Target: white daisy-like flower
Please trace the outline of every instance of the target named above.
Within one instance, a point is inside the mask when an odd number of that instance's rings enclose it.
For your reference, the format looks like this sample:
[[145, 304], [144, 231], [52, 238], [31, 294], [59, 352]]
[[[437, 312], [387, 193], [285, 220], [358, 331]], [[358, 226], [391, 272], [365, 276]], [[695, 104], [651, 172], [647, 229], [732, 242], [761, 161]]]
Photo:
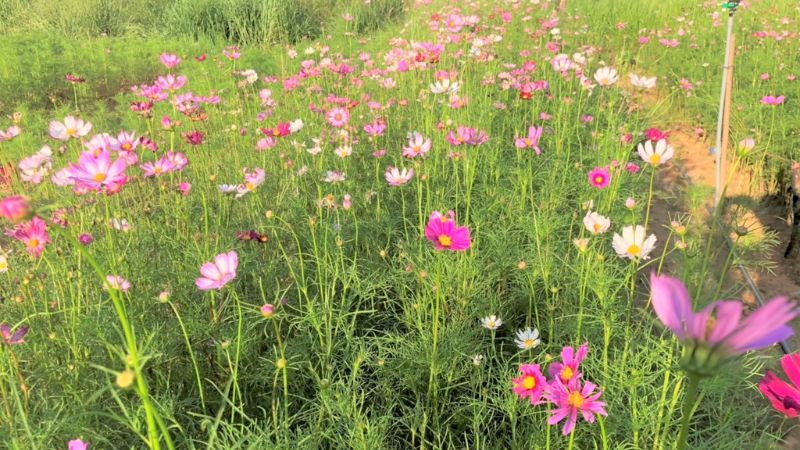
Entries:
[[610, 86], [618, 81], [618, 75], [617, 71], [613, 68], [608, 67], [604, 67], [599, 69], [595, 72], [594, 77], [598, 84], [602, 86]]
[[656, 237], [653, 233], [646, 237], [646, 231], [644, 227], [640, 225], [634, 226], [627, 226], [623, 228], [622, 235], [615, 233], [613, 239], [613, 248], [620, 257], [627, 258], [632, 260], [641, 259], [648, 259], [650, 253], [655, 249]]
[[481, 365], [484, 358], [485, 357], [481, 354], [477, 354], [472, 357], [472, 361], [473, 365], [478, 366], [480, 366]]
[[238, 185], [224, 184], [220, 184], [218, 187], [219, 191], [224, 194], [236, 192], [239, 186]]
[[644, 161], [649, 163], [654, 166], [657, 166], [663, 164], [669, 160], [674, 156], [674, 151], [673, 147], [668, 145], [665, 139], [659, 139], [654, 148], [652, 141], [648, 140], [643, 144], [640, 143], [637, 148], [640, 156]]
[[611, 225], [611, 222], [609, 218], [601, 215], [595, 212], [589, 211], [586, 215], [583, 220], [584, 225], [589, 232], [593, 234], [601, 234], [607, 232]]
[[350, 156], [352, 153], [352, 147], [348, 145], [343, 145], [337, 148], [336, 148], [334, 152], [340, 157], [343, 158]]
[[540, 344], [539, 333], [538, 329], [534, 328], [526, 328], [526, 329], [517, 331], [515, 342], [518, 347], [523, 350], [529, 350], [534, 348]]
[[6, 256], [2, 254], [0, 254], [0, 273], [4, 273], [8, 271], [9, 269], [8, 261]]
[[296, 120], [290, 122], [289, 127], [289, 129], [291, 133], [295, 133], [301, 130], [304, 126], [304, 122], [300, 119], [296, 119]]
[[458, 81], [451, 82], [449, 78], [445, 78], [441, 80], [438, 80], [430, 85], [430, 89], [433, 94], [454, 93], [458, 92], [460, 85]]
[[632, 73], [629, 75], [631, 83], [634, 87], [641, 89], [650, 89], [656, 86], [657, 77], [641, 77], [636, 74]]
[[480, 319], [482, 326], [490, 330], [496, 330], [502, 325], [503, 321], [495, 315], [493, 315]]

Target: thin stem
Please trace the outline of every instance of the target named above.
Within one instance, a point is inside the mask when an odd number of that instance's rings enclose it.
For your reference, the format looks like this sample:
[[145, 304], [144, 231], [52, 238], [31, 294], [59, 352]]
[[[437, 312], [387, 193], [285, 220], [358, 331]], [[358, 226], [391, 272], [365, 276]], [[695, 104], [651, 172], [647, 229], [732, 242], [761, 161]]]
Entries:
[[700, 379], [697, 375], [689, 374], [688, 377], [688, 383], [684, 400], [682, 424], [679, 436], [677, 442], [677, 450], [685, 450], [688, 436], [689, 427], [694, 410], [694, 404], [696, 400], [698, 392], [698, 388]]

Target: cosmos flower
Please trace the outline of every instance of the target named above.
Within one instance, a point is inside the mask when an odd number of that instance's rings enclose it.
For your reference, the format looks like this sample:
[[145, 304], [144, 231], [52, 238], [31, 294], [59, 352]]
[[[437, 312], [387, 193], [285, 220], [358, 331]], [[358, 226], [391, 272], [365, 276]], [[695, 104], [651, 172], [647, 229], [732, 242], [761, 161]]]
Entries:
[[435, 250], [465, 251], [471, 246], [470, 233], [468, 227], [460, 227], [456, 226], [455, 221], [449, 217], [435, 211], [430, 217], [424, 232], [427, 239], [435, 244]]
[[163, 65], [169, 69], [173, 68], [179, 64], [181, 60], [177, 55], [168, 53], [162, 53], [160, 56], [160, 60]]
[[0, 217], [1, 217], [13, 223], [18, 223], [21, 221], [26, 219], [31, 213], [31, 207], [27, 198], [23, 196], [16, 195], [3, 198], [0, 202]]
[[537, 405], [542, 403], [542, 396], [548, 386], [548, 384], [538, 364], [524, 364], [519, 367], [520, 376], [512, 380], [513, 386], [513, 391], [521, 400], [529, 399], [531, 405]]
[[131, 286], [130, 282], [124, 278], [120, 276], [116, 275], [106, 275], [106, 281], [103, 285], [103, 290], [109, 290], [113, 289], [115, 290], [119, 290], [124, 293], [126, 293], [130, 290]]
[[238, 266], [238, 254], [234, 251], [229, 251], [231, 252], [218, 254], [213, 262], [204, 263], [200, 268], [200, 272], [202, 276], [196, 279], [195, 283], [198, 288], [203, 291], [214, 290], [219, 290], [236, 277], [236, 270]]
[[540, 344], [539, 333], [538, 329], [534, 328], [525, 328], [527, 329], [517, 331], [516, 336], [515, 342], [518, 347], [523, 350], [529, 350], [534, 348]]
[[601, 234], [607, 232], [611, 225], [611, 222], [609, 218], [601, 215], [596, 212], [589, 211], [583, 219], [583, 223], [585, 227], [590, 233], [595, 234]]
[[588, 173], [588, 178], [590, 185], [598, 189], [603, 189], [607, 187], [610, 183], [611, 179], [611, 172], [607, 168], [603, 167], [596, 167]]
[[761, 99], [761, 103], [767, 105], [773, 106], [777, 106], [785, 102], [785, 96], [781, 95], [782, 96], [773, 96], [769, 95], [771, 96], [765, 96]]
[[627, 226], [623, 228], [622, 235], [614, 233], [612, 246], [619, 256], [633, 260], [638, 259], [649, 259], [649, 255], [655, 247], [656, 237], [653, 233], [646, 237], [646, 231], [644, 227], [639, 225]]
[[594, 78], [600, 86], [610, 86], [618, 81], [618, 74], [616, 70], [612, 68], [608, 67], [604, 67], [597, 70], [594, 75]]
[[517, 137], [515, 140], [515, 146], [519, 149], [530, 148], [535, 151], [536, 155], [540, 155], [541, 151], [538, 145], [541, 136], [543, 131], [543, 127], [529, 127], [528, 134], [526, 137]]
[[28, 157], [24, 158], [19, 162], [18, 166], [20, 170], [20, 179], [35, 184], [40, 184], [48, 174], [52, 168], [52, 151], [50, 147], [45, 145], [35, 154]]
[[482, 326], [490, 330], [496, 330], [502, 325], [503, 321], [495, 315], [491, 315], [480, 319]]
[[29, 254], [35, 258], [40, 257], [45, 247], [50, 241], [47, 231], [47, 224], [40, 218], [35, 216], [29, 221], [18, 224], [15, 228], [6, 232], [6, 235], [22, 242]]
[[19, 328], [13, 333], [11, 333], [11, 327], [8, 323], [0, 324], [0, 341], [4, 344], [9, 346], [23, 344], [25, 335], [29, 332], [29, 326], [23, 326]]
[[88, 450], [89, 446], [89, 445], [80, 439], [73, 439], [68, 442], [68, 449], [66, 450]]
[[330, 125], [336, 128], [340, 128], [346, 125], [350, 119], [350, 115], [347, 109], [339, 107], [330, 110], [326, 115], [326, 119]]
[[657, 77], [641, 77], [636, 74], [632, 73], [629, 75], [631, 83], [634, 87], [645, 90], [654, 88], [657, 81]]
[[253, 191], [265, 181], [265, 173], [263, 169], [259, 168], [255, 168], [253, 172], [248, 172], [247, 168], [243, 168], [244, 182], [237, 187], [237, 191], [236, 198], [240, 198], [246, 194]]
[[92, 124], [71, 116], [65, 116], [64, 122], [52, 121], [49, 124], [49, 135], [53, 138], [62, 141], [66, 141], [72, 138], [79, 138], [88, 135], [92, 128]]
[[572, 432], [577, 422], [578, 413], [580, 412], [584, 420], [590, 423], [595, 422], [595, 415], [608, 416], [604, 408], [605, 403], [599, 400], [602, 392], [595, 392], [596, 386], [587, 380], [583, 385], [580, 379], [576, 379], [568, 385], [561, 382], [560, 378], [555, 377], [544, 394], [544, 398], [555, 405], [548, 420], [548, 425], [554, 425], [566, 419], [562, 432], [565, 437]]
[[414, 174], [413, 168], [409, 169], [403, 168], [402, 171], [395, 167], [388, 167], [385, 173], [385, 178], [387, 182], [390, 186], [401, 186], [405, 184], [410, 181]]
[[431, 149], [432, 143], [431, 139], [426, 139], [420, 132], [414, 131], [409, 133], [407, 146], [403, 147], [402, 157], [413, 158], [419, 156], [424, 156]]
[[649, 163], [654, 166], [657, 166], [665, 163], [671, 159], [674, 155], [674, 151], [673, 147], [667, 144], [666, 140], [662, 139], [659, 139], [654, 148], [653, 141], [649, 140], [643, 143], [638, 144], [637, 149], [639, 155], [644, 161]]
[[789, 324], [798, 314], [795, 304], [784, 297], [775, 297], [749, 315], [746, 319], [742, 320], [744, 305], [739, 301], [715, 301], [699, 312], [692, 312], [692, 301], [684, 284], [678, 279], [669, 276], [650, 274], [652, 304], [658, 318], [689, 350], [685, 355], [681, 365], [692, 374], [708, 375], [726, 360], [748, 351], [764, 348], [786, 339], [793, 335], [794, 331]]
[[588, 352], [588, 343], [583, 343], [578, 349], [576, 353], [571, 346], [566, 346], [562, 349], [561, 356], [561, 362], [553, 362], [548, 369], [549, 375], [554, 378], [558, 378], [563, 384], [568, 385], [575, 380], [579, 379], [581, 375], [579, 371], [579, 365], [586, 356]]
[[122, 158], [118, 158], [112, 162], [110, 152], [105, 149], [96, 154], [92, 152], [83, 152], [80, 157], [77, 164], [72, 163], [69, 167], [69, 178], [73, 181], [77, 187], [95, 191], [104, 191], [110, 194], [119, 191], [128, 179], [125, 173], [127, 166], [126, 161]]
[[770, 402], [775, 410], [789, 418], [796, 418], [800, 412], [800, 353], [785, 355], [781, 358], [780, 363], [790, 382], [788, 383], [779, 378], [772, 371], [767, 371], [765, 375], [759, 382], [758, 387], [761, 392]]

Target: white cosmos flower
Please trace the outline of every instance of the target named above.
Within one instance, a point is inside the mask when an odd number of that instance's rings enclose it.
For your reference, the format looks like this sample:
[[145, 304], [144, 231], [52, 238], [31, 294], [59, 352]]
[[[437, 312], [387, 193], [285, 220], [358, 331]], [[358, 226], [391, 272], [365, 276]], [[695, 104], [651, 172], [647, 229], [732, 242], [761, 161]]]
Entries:
[[638, 153], [643, 160], [654, 166], [657, 166], [663, 164], [668, 161], [673, 157], [674, 153], [673, 147], [668, 145], [665, 139], [659, 139], [654, 148], [652, 141], [648, 140], [643, 144], [638, 144]]
[[6, 256], [2, 254], [0, 254], [0, 273], [4, 273], [8, 271], [9, 267]]
[[657, 78], [655, 77], [641, 77], [636, 74], [633, 73], [629, 74], [631, 84], [635, 87], [641, 89], [650, 89], [655, 87]]
[[604, 67], [599, 69], [595, 72], [594, 77], [598, 84], [602, 86], [608, 86], [612, 85], [618, 81], [618, 74], [616, 70], [612, 68], [608, 67]]
[[646, 237], [646, 231], [644, 227], [640, 225], [634, 226], [627, 226], [623, 228], [621, 236], [615, 232], [613, 239], [613, 248], [620, 257], [632, 259], [649, 259], [648, 255], [655, 249], [656, 237], [653, 233]]
[[502, 325], [503, 321], [495, 315], [493, 315], [480, 319], [482, 326], [490, 330], [496, 330]]
[[339, 157], [344, 158], [350, 156], [352, 153], [352, 147], [348, 145], [343, 145], [335, 149], [335, 152]]
[[534, 348], [539, 345], [540, 342], [538, 329], [525, 328], [527, 329], [517, 331], [515, 342], [518, 347], [523, 350], [529, 350]]
[[289, 127], [290, 133], [295, 133], [301, 130], [304, 126], [302, 119], [297, 119], [295, 120], [290, 122]]
[[558, 72], [564, 72], [570, 69], [572, 65], [572, 63], [568, 55], [564, 54], [558, 54], [550, 61], [553, 69]]
[[445, 78], [435, 82], [430, 85], [430, 89], [433, 94], [454, 93], [458, 92], [460, 87], [459, 82], [455, 81], [451, 82], [449, 78]]
[[595, 234], [601, 234], [607, 232], [611, 225], [611, 222], [609, 218], [601, 215], [596, 212], [589, 211], [584, 218], [583, 222], [586, 228], [590, 233]]
[[239, 186], [238, 185], [224, 184], [220, 184], [218, 187], [219, 191], [224, 194], [236, 192]]

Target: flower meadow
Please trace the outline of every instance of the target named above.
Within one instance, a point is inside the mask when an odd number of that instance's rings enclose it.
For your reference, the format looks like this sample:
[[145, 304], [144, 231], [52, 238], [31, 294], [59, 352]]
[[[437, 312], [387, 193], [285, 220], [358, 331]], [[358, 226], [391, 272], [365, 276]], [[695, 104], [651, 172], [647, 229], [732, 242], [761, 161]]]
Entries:
[[[13, 89], [10, 71], [1, 71], [0, 138], [0, 447], [19, 449], [510, 448], [715, 448], [781, 448], [800, 411], [800, 355], [782, 354], [776, 343], [793, 344], [797, 292], [786, 292], [761, 304], [747, 301], [742, 280], [732, 275], [734, 264], [747, 266], [753, 242], [733, 240], [742, 258], [721, 251], [726, 213], [703, 214], [662, 200], [672, 194], [697, 207], [697, 191], [680, 189], [670, 180], [684, 150], [673, 134], [675, 126], [693, 126], [698, 137], [715, 126], [726, 11], [713, 2], [689, 5], [668, 0], [640, 18], [631, 1], [408, 1], [393, 20], [371, 11], [386, 2], [375, 0], [338, 12], [318, 37], [258, 45], [233, 39], [97, 36], [67, 47], [43, 45], [31, 57], [32, 75]], [[798, 60], [772, 60], [798, 44], [797, 6], [755, 1], [740, 4], [742, 68], [737, 67], [731, 163], [777, 191], [798, 139], [789, 115], [798, 96]], [[25, 40], [11, 36], [2, 49]]]

